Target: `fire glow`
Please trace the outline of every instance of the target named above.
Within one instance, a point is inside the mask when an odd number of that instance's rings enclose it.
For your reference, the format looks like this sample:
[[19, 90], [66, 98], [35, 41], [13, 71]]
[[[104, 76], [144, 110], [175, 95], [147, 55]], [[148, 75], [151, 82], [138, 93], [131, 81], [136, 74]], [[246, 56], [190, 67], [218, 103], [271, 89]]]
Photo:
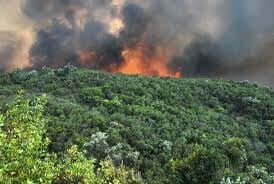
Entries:
[[114, 72], [118, 72], [126, 74], [139, 74], [141, 75], [152, 76], [171, 77], [178, 78], [182, 76], [181, 72], [174, 72], [168, 69], [167, 64], [168, 66], [168, 62], [167, 57], [165, 52], [161, 52], [162, 50], [163, 49], [158, 49], [156, 54], [151, 56], [149, 56], [145, 55], [141, 48], [136, 48], [138, 49], [127, 49], [123, 50], [122, 54], [124, 61], [124, 62], [121, 66], [116, 69], [112, 69], [111, 71]]
[[[26, 0], [22, 1], [14, 0], [0, 1], [0, 44], [0, 71], [12, 70], [16, 68], [29, 69], [39, 69], [45, 66], [56, 68], [65, 66], [68, 62], [79, 67], [83, 67], [115, 73], [136, 74], [140, 75], [170, 77], [221, 77], [239, 80], [248, 79], [265, 83], [273, 83], [273, 55], [274, 41], [273, 37], [274, 27], [273, 17], [274, 2], [267, 0], [249, 0], [239, 1], [235, 0], [227, 1], [210, 0], [206, 1], [202, 0], [180, 0], [172, 2], [161, 0], [150, 1], [144, 0], [106, 0], [48, 1]], [[254, 61], [252, 65], [250, 61]]]

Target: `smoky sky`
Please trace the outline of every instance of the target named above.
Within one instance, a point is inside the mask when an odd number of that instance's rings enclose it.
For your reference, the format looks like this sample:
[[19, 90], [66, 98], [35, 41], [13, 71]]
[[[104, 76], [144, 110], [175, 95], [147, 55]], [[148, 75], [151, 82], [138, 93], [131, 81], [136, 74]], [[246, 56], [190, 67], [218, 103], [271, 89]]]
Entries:
[[[81, 66], [108, 71], [112, 67], [119, 67], [125, 62], [121, 52], [126, 48], [142, 47], [146, 55], [153, 55], [157, 47], [161, 46], [170, 50], [168, 58], [168, 66], [170, 70], [182, 71], [183, 75], [189, 77], [225, 77], [238, 80], [247, 79], [269, 84], [274, 84], [274, 61], [274, 43], [274, 1], [269, 0], [168, 0], [49, 0], [22, 0], [20, 6], [23, 13], [32, 23], [36, 38], [29, 52], [29, 60], [31, 68], [39, 68], [43, 66], [60, 67], [65, 65], [69, 62], [77, 66]], [[6, 68], [11, 54], [15, 48], [12, 41], [0, 54], [0, 69]], [[123, 21], [123, 27], [114, 34], [111, 30], [111, 23], [116, 19]]]
[[22, 49], [23, 42], [17, 34], [13, 32], [1, 31], [0, 32], [0, 71], [6, 70], [7, 68], [15, 66], [14, 65], [15, 61], [17, 57], [17, 51]]

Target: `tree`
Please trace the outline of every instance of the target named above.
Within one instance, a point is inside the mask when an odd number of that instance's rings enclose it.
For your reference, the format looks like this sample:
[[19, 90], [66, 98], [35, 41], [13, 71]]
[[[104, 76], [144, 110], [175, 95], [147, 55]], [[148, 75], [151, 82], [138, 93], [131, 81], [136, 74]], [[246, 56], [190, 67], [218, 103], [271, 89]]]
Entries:
[[6, 113], [0, 116], [1, 127], [0, 132], [0, 180], [5, 183], [19, 183], [23, 182], [46, 183], [50, 183], [53, 179], [57, 171], [53, 161], [54, 159], [47, 153], [45, 149], [49, 143], [48, 139], [43, 137], [45, 130], [45, 121], [42, 116], [43, 108], [45, 101], [45, 96], [40, 97], [35, 100], [28, 100], [24, 98], [19, 94], [14, 101], [10, 104]]
[[47, 148], [49, 141], [45, 136], [45, 121], [42, 114], [46, 100], [46, 96], [44, 95], [33, 100], [29, 100], [23, 97], [22, 92], [21, 91], [14, 101], [10, 104], [6, 113], [0, 115], [0, 182], [9, 184], [18, 183], [86, 183], [103, 184], [112, 183], [116, 184], [137, 183], [141, 183], [140, 176], [133, 171], [129, 171], [123, 166], [115, 168], [110, 161], [101, 161], [101, 166], [97, 169], [95, 169], [94, 160], [90, 160], [85, 157], [83, 152], [78, 151], [77, 146], [72, 146], [67, 152], [59, 158], [54, 154], [50, 154], [47, 152]]
[[184, 178], [184, 181], [188, 181], [185, 183], [191, 183], [196, 184], [203, 183], [205, 184], [210, 183], [214, 181], [219, 181], [222, 171], [224, 168], [226, 164], [226, 160], [224, 156], [213, 149], [208, 149], [198, 145], [195, 145], [194, 148], [193, 152], [183, 161], [182, 165], [182, 169], [181, 171]]

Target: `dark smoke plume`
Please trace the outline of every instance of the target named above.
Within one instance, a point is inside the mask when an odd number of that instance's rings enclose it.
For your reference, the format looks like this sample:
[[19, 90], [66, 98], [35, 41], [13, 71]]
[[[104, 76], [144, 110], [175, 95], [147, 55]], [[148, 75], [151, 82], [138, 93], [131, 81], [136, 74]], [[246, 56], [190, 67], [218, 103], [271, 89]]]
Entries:
[[[20, 6], [23, 13], [33, 23], [33, 29], [36, 34], [36, 39], [29, 52], [29, 67], [34, 68], [39, 68], [43, 66], [59, 67], [65, 65], [69, 62], [75, 65], [109, 71], [117, 70], [126, 65], [131, 55], [140, 60], [143, 67], [153, 68], [146, 73], [159, 73], [154, 68], [167, 66], [167, 71], [182, 72], [183, 76], [191, 77], [195, 76], [202, 77], [224, 77], [237, 80], [249, 79], [268, 84], [274, 84], [273, 78], [274, 74], [274, 43], [274, 0], [207, 0], [199, 0], [101, 0], [23, 0]], [[9, 40], [4, 49], [0, 49], [0, 69], [11, 68], [10, 61], [16, 47], [16, 41]]]
[[175, 70], [179, 68], [184, 71], [184, 76], [188, 77], [191, 76], [196, 76], [200, 77], [203, 76], [207, 76], [214, 77], [217, 73], [217, 72], [221, 67], [221, 59], [220, 55], [217, 55], [220, 53], [218, 45], [209, 37], [202, 35], [204, 36], [198, 36], [185, 48], [183, 54], [182, 52], [182, 56], [178, 56], [174, 58], [170, 64], [170, 68], [171, 67]]
[[[85, 66], [98, 69], [107, 69], [112, 63], [122, 61], [121, 52], [122, 48], [117, 38], [107, 32], [106, 27], [103, 23], [94, 19], [95, 15], [89, 12], [83, 17], [78, 17], [80, 12], [91, 11], [94, 9], [92, 6], [105, 9], [104, 8], [108, 6], [108, 1], [84, 1], [80, 0], [60, 1], [38, 1], [30, 0], [26, 2], [24, 9], [27, 15], [34, 17], [38, 24], [37, 40], [30, 52], [30, 61], [33, 68], [44, 66], [44, 65], [49, 66], [58, 67], [66, 65], [69, 62], [78, 66]], [[81, 55], [90, 55], [90, 57], [86, 56], [87, 59], [81, 60]], [[78, 26], [80, 20], [81, 18], [83, 22]]]

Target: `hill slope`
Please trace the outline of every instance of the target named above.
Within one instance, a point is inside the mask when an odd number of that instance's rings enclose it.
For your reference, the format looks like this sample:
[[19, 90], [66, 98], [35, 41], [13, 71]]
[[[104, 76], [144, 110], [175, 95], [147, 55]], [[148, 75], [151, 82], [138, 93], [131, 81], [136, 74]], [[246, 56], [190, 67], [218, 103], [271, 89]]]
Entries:
[[175, 79], [154, 77], [150, 78], [141, 76], [127, 76], [120, 74], [107, 74], [68, 66], [64, 68], [56, 70], [45, 68], [38, 72], [17, 71], [0, 74], [0, 101], [1, 111], [5, 110], [7, 102], [16, 94], [18, 90], [23, 89], [30, 98], [45, 93], [49, 96], [44, 115], [47, 119], [47, 135], [52, 142], [49, 147], [50, 152], [61, 153], [75, 143], [87, 151], [87, 157], [94, 157], [98, 159], [110, 158], [117, 164], [123, 163], [128, 166], [140, 171], [146, 183], [204, 183], [226, 181], [226, 178], [254, 181], [258, 177], [268, 177], [266, 172], [274, 172], [274, 90], [253, 84], [219, 80]]

